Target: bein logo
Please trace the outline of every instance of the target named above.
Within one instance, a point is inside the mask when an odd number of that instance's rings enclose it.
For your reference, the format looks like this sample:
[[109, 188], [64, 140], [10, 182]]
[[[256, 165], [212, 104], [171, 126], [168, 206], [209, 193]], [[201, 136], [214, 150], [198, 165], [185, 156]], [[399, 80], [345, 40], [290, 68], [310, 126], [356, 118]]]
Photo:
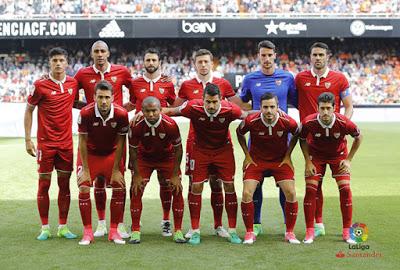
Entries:
[[209, 23], [207, 22], [188, 22], [184, 20], [182, 22], [182, 31], [185, 33], [215, 33], [216, 31], [216, 23], [214, 22]]

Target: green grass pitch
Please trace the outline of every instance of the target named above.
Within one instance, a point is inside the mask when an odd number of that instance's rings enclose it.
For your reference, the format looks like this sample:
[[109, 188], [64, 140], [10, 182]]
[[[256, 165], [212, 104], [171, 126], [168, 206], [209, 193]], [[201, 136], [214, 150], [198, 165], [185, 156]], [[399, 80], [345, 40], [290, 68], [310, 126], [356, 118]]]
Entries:
[[[337, 187], [328, 170], [323, 187], [325, 198], [324, 213], [327, 235], [316, 240], [313, 245], [289, 245], [283, 241], [284, 226], [278, 200], [278, 191], [272, 179], [266, 179], [264, 186], [263, 226], [264, 232], [253, 246], [233, 245], [212, 235], [212, 215], [209, 199], [209, 188], [205, 188], [201, 221], [202, 229], [202, 243], [198, 246], [180, 245], [173, 243], [172, 239], [162, 237], [160, 232], [161, 206], [158, 196], [158, 184], [154, 175], [146, 190], [144, 197], [142, 240], [140, 245], [117, 246], [102, 239], [97, 239], [95, 243], [88, 247], [78, 246], [78, 240], [53, 239], [43, 242], [35, 240], [40, 228], [36, 202], [37, 177], [35, 160], [25, 153], [23, 139], [0, 139], [1, 180], [0, 199], [0, 269], [173, 269], [399, 269], [400, 248], [396, 239], [400, 225], [399, 211], [400, 178], [398, 173], [400, 162], [400, 125], [396, 123], [361, 123], [360, 127], [364, 135], [364, 141], [352, 164], [353, 220], [367, 224], [369, 231], [369, 239], [364, 245], [364, 250], [351, 250], [348, 245], [341, 241], [341, 219]], [[299, 204], [299, 213], [295, 231], [299, 239], [303, 239], [305, 227], [302, 203], [304, 196], [303, 161], [298, 145], [292, 158], [296, 169], [296, 185]], [[72, 199], [69, 218], [70, 229], [81, 237], [82, 229], [77, 200], [78, 195], [75, 174], [71, 179]], [[56, 234], [57, 218], [57, 186], [53, 176], [51, 195], [50, 223], [53, 234]], [[234, 137], [237, 170], [235, 184], [240, 203], [242, 174], [240, 170], [243, 157], [240, 147]], [[382, 256], [378, 258], [346, 257], [350, 254], [374, 253]], [[244, 227], [239, 206], [238, 217], [238, 233], [243, 237]], [[184, 232], [189, 228], [189, 212], [186, 204], [184, 218]], [[130, 225], [129, 203], [127, 203], [125, 213], [125, 223]], [[188, 124], [181, 124], [182, 137], [186, 138]], [[346, 254], [345, 259], [334, 256], [340, 251]], [[184, 196], [187, 196], [187, 179], [184, 179]], [[227, 224], [225, 212], [223, 224]], [[94, 223], [96, 214], [94, 209], [93, 214]], [[130, 179], [130, 171], [125, 177]], [[233, 132], [236, 125], [232, 125]]]

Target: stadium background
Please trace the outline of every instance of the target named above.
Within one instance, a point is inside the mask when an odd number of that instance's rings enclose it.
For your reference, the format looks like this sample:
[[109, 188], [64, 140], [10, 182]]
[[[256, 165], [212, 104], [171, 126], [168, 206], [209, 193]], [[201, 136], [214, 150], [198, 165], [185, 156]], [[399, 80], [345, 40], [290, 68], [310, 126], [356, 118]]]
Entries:
[[[399, 192], [398, 176], [395, 171], [400, 159], [398, 151], [400, 146], [396, 139], [400, 134], [399, 101], [400, 68], [399, 49], [400, 28], [399, 1], [295, 1], [161, 1], [33, 1], [0, 1], [0, 109], [1, 113], [0, 136], [21, 136], [23, 130], [21, 126], [27, 93], [34, 80], [48, 72], [46, 51], [50, 48], [59, 45], [68, 49], [70, 54], [68, 74], [73, 75], [80, 67], [92, 64], [89, 53], [91, 44], [96, 40], [103, 39], [110, 45], [111, 55], [109, 62], [128, 66], [134, 78], [141, 73], [143, 52], [147, 47], [158, 47], [162, 53], [162, 69], [164, 74], [172, 76], [178, 90], [182, 81], [194, 75], [192, 54], [195, 49], [208, 47], [214, 54], [215, 75], [228, 78], [235, 88], [239, 88], [241, 76], [257, 68], [256, 45], [259, 40], [269, 39], [276, 43], [278, 50], [277, 65], [294, 73], [309, 68], [308, 47], [317, 40], [326, 42], [332, 49], [330, 68], [343, 71], [350, 81], [355, 108], [354, 117], [365, 134], [365, 140], [353, 163], [354, 220], [366, 223], [370, 230], [369, 251], [384, 254], [379, 258], [335, 258], [338, 252], [355, 252], [339, 241], [340, 221], [337, 190], [333, 181], [328, 176], [324, 185], [326, 200], [324, 210], [329, 235], [309, 247], [291, 247], [281, 241], [283, 229], [276, 190], [272, 182], [268, 180], [264, 188], [267, 199], [263, 211], [265, 233], [253, 247], [233, 247], [219, 239], [207, 236], [200, 247], [177, 246], [167, 239], [162, 239], [158, 228], [161, 214], [157, 183], [153, 180], [145, 194], [143, 243], [138, 247], [115, 247], [101, 240], [87, 250], [81, 249], [74, 241], [66, 243], [56, 239], [43, 244], [33, 240], [39, 226], [35, 200], [37, 180], [35, 162], [25, 154], [23, 139], [0, 138], [2, 187], [0, 192], [1, 226], [0, 263], [7, 269], [74, 269], [83, 264], [89, 269], [116, 266], [166, 269], [173, 267], [199, 269], [215, 269], [217, 264], [220, 269], [311, 268], [372, 269], [395, 269], [399, 251], [393, 234], [397, 233]], [[81, 225], [77, 205], [77, 192], [74, 175], [71, 179], [72, 196], [70, 222], [73, 230], [80, 233]], [[302, 178], [303, 160], [297, 147], [294, 156], [297, 181], [296, 185], [299, 201], [304, 198], [304, 184]], [[202, 220], [204, 235], [211, 234], [211, 210], [206, 200]], [[304, 219], [301, 206], [295, 232], [302, 238], [304, 231]], [[51, 200], [51, 222], [54, 230], [56, 222], [56, 200]], [[241, 192], [241, 171], [237, 170], [236, 178], [238, 197]], [[235, 150], [238, 169], [243, 158], [237, 143]], [[182, 137], [187, 135], [187, 123], [181, 123]], [[238, 221], [239, 232], [244, 233], [239, 209]], [[51, 198], [56, 199], [56, 185], [52, 183]], [[184, 224], [187, 229], [189, 212], [186, 207]], [[130, 224], [128, 207], [125, 214], [126, 224]], [[384, 123], [369, 122], [375, 118]]]

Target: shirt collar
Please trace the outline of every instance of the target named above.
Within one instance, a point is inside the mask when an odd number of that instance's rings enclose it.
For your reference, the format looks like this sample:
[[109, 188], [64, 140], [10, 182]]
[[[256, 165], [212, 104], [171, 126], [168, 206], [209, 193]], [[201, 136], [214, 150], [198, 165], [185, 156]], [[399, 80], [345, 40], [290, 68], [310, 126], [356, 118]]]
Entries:
[[221, 110], [222, 105], [220, 103], [220, 105], [218, 109], [214, 114], [210, 114], [206, 109], [204, 105], [203, 107], [205, 112], [208, 117], [211, 118], [217, 117], [217, 116]]
[[94, 63], [92, 67], [93, 69], [97, 74], [100, 73], [106, 74], [104, 73], [109, 73], [111, 69], [111, 63], [108, 63], [108, 65], [107, 69], [103, 72], [102, 72], [95, 67], [95, 65]]
[[98, 111], [97, 102], [95, 105], [95, 116], [102, 119], [103, 122], [106, 122], [114, 117], [114, 107], [112, 103], [111, 106], [110, 112], [107, 118], [108, 119], [103, 119], [103, 118], [99, 110]]
[[261, 112], [261, 120], [263, 124], [267, 127], [274, 127], [278, 121], [280, 116], [279, 117], [279, 113], [276, 114], [276, 118], [274, 122], [270, 124], [269, 124], [265, 121], [263, 116]]
[[204, 82], [199, 78], [197, 74], [196, 75], [195, 77], [196, 79], [199, 84], [202, 83], [203, 85], [203, 82], [206, 86], [207, 83], [212, 83], [213, 79], [213, 75], [211, 75], [208, 81]]
[[[326, 71], [321, 76], [318, 77], [320, 78], [327, 78], [328, 74], [330, 70], [329, 68], [326, 68]], [[311, 72], [312, 76], [317, 78], [318, 76], [314, 71], [313, 68], [311, 68]]]
[[154, 125], [150, 123], [145, 119], [147, 118], [144, 118], [145, 122], [146, 123], [148, 127], [153, 128], [157, 128], [160, 124], [162, 120], [162, 118], [161, 113], [159, 117], [159, 118], [155, 124]]
[[318, 114], [317, 117], [317, 119], [320, 125], [324, 128], [332, 128], [332, 127], [334, 124], [336, 119], [336, 115], [334, 113], [333, 115], [333, 119], [332, 121], [328, 126], [323, 123], [320, 119], [320, 114]]
[[49, 79], [55, 83], [57, 84], [61, 84], [65, 83], [67, 76], [65, 75], [63, 79], [60, 81], [57, 80], [52, 77], [51, 73], [49, 73]]
[[150, 79], [143, 74], [143, 78], [147, 83], [151, 82], [155, 83], [161, 78], [161, 74], [157, 77], [154, 79]]

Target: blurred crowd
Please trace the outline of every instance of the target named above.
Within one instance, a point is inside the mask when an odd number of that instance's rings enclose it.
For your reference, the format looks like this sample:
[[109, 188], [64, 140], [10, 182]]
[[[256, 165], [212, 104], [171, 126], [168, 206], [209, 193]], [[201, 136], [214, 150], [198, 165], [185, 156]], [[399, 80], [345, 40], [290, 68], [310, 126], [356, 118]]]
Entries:
[[89, 16], [93, 14], [160, 14], [169, 15], [190, 13], [199, 14], [247, 14], [274, 13], [344, 13], [348, 14], [359, 13], [363, 14], [367, 13], [397, 13], [400, 9], [400, 0], [0, 0], [0, 16], [14, 16], [14, 15], [27, 17], [37, 14], [49, 15], [54, 17], [72, 14], [80, 14], [85, 16]]
[[[162, 69], [163, 74], [171, 76], [177, 90], [183, 81], [193, 77], [195, 73], [193, 59], [193, 51], [200, 48], [208, 48], [214, 53], [214, 70], [215, 76], [223, 76], [227, 73], [248, 73], [258, 69], [257, 53], [256, 48], [257, 40], [215, 40], [214, 42], [201, 40], [181, 40], [139, 41], [135, 40], [134, 44], [124, 43], [110, 43], [110, 62], [127, 66], [130, 70], [133, 77], [139, 76], [143, 71], [143, 53], [147, 47], [156, 47], [161, 51]], [[330, 68], [344, 73], [350, 82], [353, 99], [355, 104], [389, 104], [400, 103], [400, 53], [396, 48], [400, 47], [399, 41], [384, 42], [386, 40], [347, 40], [328, 43], [332, 50], [332, 56], [330, 62]], [[42, 75], [48, 73], [47, 51], [56, 44], [49, 46], [39, 46], [6, 54], [0, 52], [0, 99], [4, 102], [25, 102], [27, 94], [33, 82]], [[274, 41], [278, 47], [277, 66], [296, 74], [301, 71], [310, 68], [308, 48], [310, 42], [295, 40]], [[70, 55], [67, 73], [72, 76], [82, 67], [93, 64], [90, 58], [90, 42], [83, 46], [75, 45], [69, 44], [58, 44], [68, 48]]]

